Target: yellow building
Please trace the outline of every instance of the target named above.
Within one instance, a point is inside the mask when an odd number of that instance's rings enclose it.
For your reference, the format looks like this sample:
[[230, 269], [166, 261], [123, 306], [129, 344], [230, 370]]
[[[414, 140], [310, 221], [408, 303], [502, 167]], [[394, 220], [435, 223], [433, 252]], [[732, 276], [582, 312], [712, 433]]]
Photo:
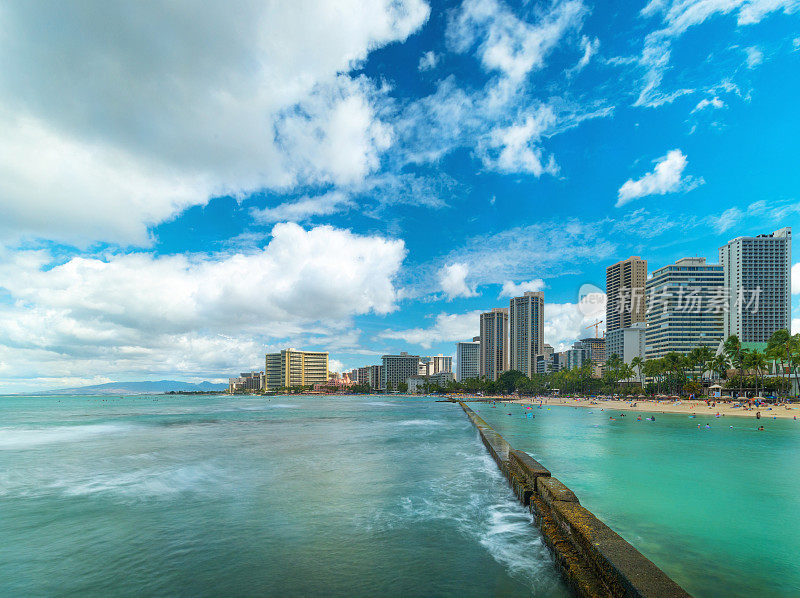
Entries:
[[304, 351], [291, 348], [275, 353], [266, 354], [265, 385], [265, 390], [270, 391], [285, 387], [300, 386], [310, 386], [316, 383], [328, 381], [328, 368], [329, 354], [325, 352], [316, 352]]

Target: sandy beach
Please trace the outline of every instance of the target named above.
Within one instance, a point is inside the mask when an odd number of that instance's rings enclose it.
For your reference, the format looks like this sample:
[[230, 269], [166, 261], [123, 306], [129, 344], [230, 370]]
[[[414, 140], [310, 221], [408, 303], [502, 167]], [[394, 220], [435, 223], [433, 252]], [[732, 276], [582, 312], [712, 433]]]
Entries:
[[[650, 413], [672, 413], [677, 414], [714, 416], [718, 413], [725, 417], [746, 417], [755, 418], [759, 411], [762, 419], [781, 418], [796, 419], [800, 414], [800, 404], [796, 403], [769, 407], [742, 407], [734, 408], [732, 403], [725, 403], [719, 402], [714, 405], [708, 405], [702, 400], [638, 399], [630, 400], [556, 397], [543, 397], [540, 401], [548, 405], [557, 405], [599, 409], [610, 411], [634, 411]], [[539, 404], [540, 399], [533, 397], [512, 400], [512, 402], [523, 404]]]

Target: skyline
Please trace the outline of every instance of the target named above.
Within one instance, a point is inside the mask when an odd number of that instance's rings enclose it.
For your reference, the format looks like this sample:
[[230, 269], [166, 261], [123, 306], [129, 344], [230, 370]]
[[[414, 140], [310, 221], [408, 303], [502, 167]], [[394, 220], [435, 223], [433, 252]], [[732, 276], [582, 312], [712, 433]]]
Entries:
[[[433, 2], [381, 2], [284, 6], [271, 15], [246, 6], [194, 14], [190, 8], [102, 7], [11, 5], [0, 12], [8, 36], [0, 40], [0, 125], [5, 141], [0, 157], [0, 393], [144, 379], [224, 380], [234, 371], [258, 369], [264, 354], [288, 346], [331, 352], [332, 370], [345, 371], [402, 352], [453, 355], [455, 343], [477, 335], [479, 314], [529, 290], [546, 292], [544, 341], [559, 350], [585, 335], [588, 318], [575, 305], [583, 284], [605, 289], [605, 267], [636, 254], [647, 260], [649, 273], [686, 256], [718, 263], [718, 249], [731, 239], [798, 224], [800, 135], [795, 109], [800, 69], [800, 3], [792, 0], [654, 1], [618, 8], [572, 0], [513, 6], [499, 1]], [[800, 314], [800, 271], [794, 277], [792, 309]], [[346, 17], [356, 10], [369, 14], [356, 23]]]

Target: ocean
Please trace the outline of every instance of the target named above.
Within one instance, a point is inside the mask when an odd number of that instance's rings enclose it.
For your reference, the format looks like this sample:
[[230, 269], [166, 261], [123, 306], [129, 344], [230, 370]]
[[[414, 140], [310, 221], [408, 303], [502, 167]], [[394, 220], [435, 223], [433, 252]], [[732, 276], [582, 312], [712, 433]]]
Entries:
[[459, 406], [425, 399], [372, 397], [350, 398], [244, 398], [163, 395], [128, 397], [3, 397], [0, 406], [0, 596], [375, 596], [569, 596], [529, 514], [518, 504]]

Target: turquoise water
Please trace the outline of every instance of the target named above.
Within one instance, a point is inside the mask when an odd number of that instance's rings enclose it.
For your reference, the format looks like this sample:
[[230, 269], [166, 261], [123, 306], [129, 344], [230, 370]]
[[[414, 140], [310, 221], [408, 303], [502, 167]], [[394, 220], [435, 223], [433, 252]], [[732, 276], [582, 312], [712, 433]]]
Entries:
[[420, 400], [246, 398], [153, 396], [133, 398], [0, 398], [0, 596], [375, 596], [565, 596], [565, 591], [530, 517], [514, 498], [459, 406]]
[[[738, 596], [747, 597], [799, 596], [800, 588], [800, 421], [761, 419], [765, 431], [758, 433], [756, 420], [734, 417], [721, 418], [655, 414], [656, 421], [636, 421], [638, 414], [585, 408], [557, 407], [527, 410], [519, 405], [470, 405], [514, 447], [531, 453], [577, 494], [581, 502], [697, 597]], [[527, 413], [535, 413], [535, 420], [524, 417]]]

